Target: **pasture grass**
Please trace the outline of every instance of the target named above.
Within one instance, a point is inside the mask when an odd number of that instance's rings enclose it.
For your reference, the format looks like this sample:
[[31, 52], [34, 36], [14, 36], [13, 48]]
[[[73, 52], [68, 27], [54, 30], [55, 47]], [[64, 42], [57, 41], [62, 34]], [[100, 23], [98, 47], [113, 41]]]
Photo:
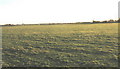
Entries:
[[73, 24], [53, 25], [38, 25], [18, 26], [11, 26], [3, 27], [2, 30], [2, 34], [3, 54], [2, 58], [4, 63], [3, 62], [3, 67], [102, 67], [117, 67], [118, 65], [118, 23], [110, 23], [106, 24]]

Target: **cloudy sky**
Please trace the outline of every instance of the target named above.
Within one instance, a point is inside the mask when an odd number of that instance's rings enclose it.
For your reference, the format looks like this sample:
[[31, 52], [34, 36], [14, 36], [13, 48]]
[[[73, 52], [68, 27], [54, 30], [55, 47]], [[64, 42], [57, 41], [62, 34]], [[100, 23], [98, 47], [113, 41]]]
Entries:
[[79, 22], [96, 20], [100, 20], [117, 19], [118, 17], [118, 1], [120, 0], [0, 0], [0, 24], [10, 24], [8, 23], [17, 24], [21, 24], [22, 22], [27, 24], [28, 23], [43, 23], [62, 22]]

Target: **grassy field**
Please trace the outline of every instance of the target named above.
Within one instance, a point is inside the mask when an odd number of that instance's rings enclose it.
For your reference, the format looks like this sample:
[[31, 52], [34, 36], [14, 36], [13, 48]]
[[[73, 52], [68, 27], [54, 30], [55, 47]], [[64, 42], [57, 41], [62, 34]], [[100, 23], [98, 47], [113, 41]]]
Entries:
[[11, 66], [14, 67], [29, 67], [27, 66], [34, 67], [103, 67], [117, 67], [118, 65], [118, 23], [105, 23], [103, 24], [73, 24], [53, 25], [38, 25], [18, 26], [7, 26], [2, 28], [2, 35], [3, 41], [2, 39], [3, 53], [3, 67]]

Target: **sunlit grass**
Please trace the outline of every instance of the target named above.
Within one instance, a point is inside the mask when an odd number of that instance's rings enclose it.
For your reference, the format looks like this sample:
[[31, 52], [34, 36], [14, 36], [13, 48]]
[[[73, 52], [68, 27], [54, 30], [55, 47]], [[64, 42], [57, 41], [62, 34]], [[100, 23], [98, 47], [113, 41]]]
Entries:
[[42, 25], [14, 26], [3, 27], [3, 59], [4, 63], [3, 66], [13, 66], [20, 67], [18, 66], [25, 67], [29, 66], [48, 67], [93, 67], [101, 66], [106, 67], [117, 67], [118, 61], [118, 23], [109, 23], [107, 24], [73, 24], [53, 25]]

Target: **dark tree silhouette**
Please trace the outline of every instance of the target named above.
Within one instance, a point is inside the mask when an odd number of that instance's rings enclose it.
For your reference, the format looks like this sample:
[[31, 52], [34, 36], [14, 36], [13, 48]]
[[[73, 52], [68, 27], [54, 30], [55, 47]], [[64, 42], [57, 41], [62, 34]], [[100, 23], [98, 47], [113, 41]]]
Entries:
[[113, 21], [115, 20], [111, 19], [107, 22], [115, 22]]

